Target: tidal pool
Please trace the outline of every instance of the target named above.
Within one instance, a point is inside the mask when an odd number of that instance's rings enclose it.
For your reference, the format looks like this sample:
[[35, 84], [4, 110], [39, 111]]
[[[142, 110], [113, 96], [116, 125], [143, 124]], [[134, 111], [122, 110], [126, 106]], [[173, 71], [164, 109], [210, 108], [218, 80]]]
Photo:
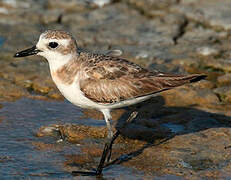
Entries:
[[[0, 148], [0, 173], [1, 179], [82, 179], [95, 179], [95, 177], [74, 177], [64, 168], [65, 156], [66, 154], [77, 153], [81, 153], [80, 149], [80, 145], [73, 144], [66, 142], [57, 143], [57, 137], [38, 137], [35, 135], [38, 129], [42, 126], [46, 126], [52, 124], [60, 124], [71, 123], [95, 126], [104, 126], [104, 120], [85, 119], [81, 118], [83, 114], [80, 109], [65, 101], [64, 102], [35, 100], [33, 99], [22, 98], [14, 102], [2, 102], [3, 107], [0, 110], [0, 141], [1, 139]], [[140, 171], [120, 165], [112, 165], [104, 170], [104, 174], [103, 179], [144, 179], [142, 178], [153, 179], [154, 177], [145, 175]], [[35, 144], [48, 144], [55, 148], [43, 148]], [[168, 179], [170, 176], [164, 176], [162, 177], [155, 177], [155, 179]]]

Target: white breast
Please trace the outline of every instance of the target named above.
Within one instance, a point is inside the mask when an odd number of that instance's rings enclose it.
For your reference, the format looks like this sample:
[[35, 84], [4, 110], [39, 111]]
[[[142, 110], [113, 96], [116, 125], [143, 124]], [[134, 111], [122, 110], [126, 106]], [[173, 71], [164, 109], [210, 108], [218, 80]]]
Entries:
[[83, 92], [80, 89], [78, 81], [78, 77], [76, 77], [72, 84], [69, 85], [67, 84], [62, 83], [58, 78], [54, 77], [52, 77], [57, 87], [64, 97], [72, 103], [77, 106], [79, 106], [85, 108], [97, 108], [97, 104], [84, 96]]

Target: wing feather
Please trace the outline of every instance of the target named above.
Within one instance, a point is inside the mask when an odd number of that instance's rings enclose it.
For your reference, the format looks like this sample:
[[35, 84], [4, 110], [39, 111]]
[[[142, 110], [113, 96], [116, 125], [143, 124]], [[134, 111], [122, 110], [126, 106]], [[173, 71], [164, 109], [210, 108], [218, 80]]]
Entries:
[[197, 81], [206, 77], [207, 76], [199, 74], [187, 75], [175, 75], [149, 71], [133, 63], [123, 59], [117, 57], [113, 57], [101, 55], [94, 55], [92, 62], [91, 60], [92, 65], [88, 64], [87, 69], [83, 70], [85, 74], [85, 78], [80, 81], [80, 88], [84, 95], [95, 102], [102, 103], [114, 103], [129, 99], [147, 95], [152, 94], [166, 90], [188, 83], [192, 82]]

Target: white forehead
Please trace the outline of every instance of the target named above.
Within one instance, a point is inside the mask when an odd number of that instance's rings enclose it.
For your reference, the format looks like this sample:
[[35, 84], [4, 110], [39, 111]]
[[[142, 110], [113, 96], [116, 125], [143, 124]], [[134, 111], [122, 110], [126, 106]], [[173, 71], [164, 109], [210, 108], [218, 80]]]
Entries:
[[44, 33], [42, 34], [41, 34], [39, 39], [38, 44], [49, 44], [51, 42], [58, 42], [56, 43], [60, 44], [64, 46], [68, 46], [71, 40], [72, 39], [62, 39], [50, 38], [46, 38], [45, 33]]

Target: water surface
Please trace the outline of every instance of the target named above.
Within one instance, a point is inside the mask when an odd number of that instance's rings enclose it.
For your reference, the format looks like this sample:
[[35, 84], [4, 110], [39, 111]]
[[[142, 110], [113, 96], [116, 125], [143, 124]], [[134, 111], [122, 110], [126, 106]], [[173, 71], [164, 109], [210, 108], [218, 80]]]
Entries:
[[[104, 120], [85, 119], [81, 118], [83, 115], [80, 109], [67, 102], [46, 101], [23, 98], [14, 102], [2, 102], [3, 107], [0, 111], [1, 116], [0, 131], [0, 169], [1, 179], [55, 179], [60, 178], [71, 179], [80, 178], [80, 177], [74, 177], [64, 169], [65, 154], [77, 153], [81, 153], [80, 146], [66, 142], [58, 143], [56, 137], [36, 137], [35, 134], [40, 127], [55, 124], [73, 123], [97, 126], [104, 126]], [[125, 167], [121, 165], [114, 165], [104, 170], [104, 179], [111, 179], [115, 178], [120, 179], [139, 179], [144, 178], [151, 179], [154, 177], [146, 176], [141, 172], [131, 168]], [[40, 150], [34, 144], [41, 142], [44, 143], [53, 144], [59, 148]], [[83, 179], [95, 179], [95, 177], [81, 177]], [[161, 179], [168, 179], [168, 176], [164, 177], [158, 177]]]

